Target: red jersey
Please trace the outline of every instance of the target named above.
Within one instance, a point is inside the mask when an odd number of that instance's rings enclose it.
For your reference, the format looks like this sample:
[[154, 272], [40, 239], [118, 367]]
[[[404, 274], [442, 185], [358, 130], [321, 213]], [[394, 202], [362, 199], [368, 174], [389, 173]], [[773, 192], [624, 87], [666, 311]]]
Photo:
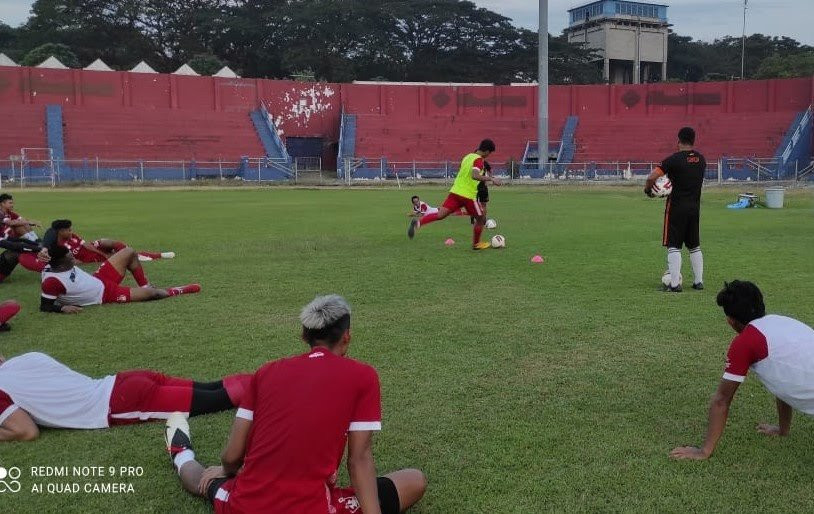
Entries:
[[104, 262], [107, 258], [84, 247], [85, 241], [78, 234], [72, 233], [69, 239], [65, 240], [61, 244], [71, 252], [77, 261], [84, 263]]
[[247, 442], [243, 471], [235, 478], [224, 509], [231, 513], [288, 512], [324, 514], [330, 512], [331, 498], [330, 492], [336, 482], [336, 472], [342, 458], [349, 431], [378, 431], [381, 427], [381, 410], [379, 378], [374, 367], [351, 359], [337, 356], [324, 348], [315, 348], [309, 353], [268, 363], [256, 372], [238, 410], [237, 416], [254, 421]]
[[0, 239], [14, 237], [14, 229], [6, 224], [10, 221], [16, 220], [20, 218], [18, 214], [12, 211], [8, 211], [7, 213], [3, 213], [0, 210], [0, 215], [3, 219], [0, 219], [0, 231], [2, 232], [0, 235]]

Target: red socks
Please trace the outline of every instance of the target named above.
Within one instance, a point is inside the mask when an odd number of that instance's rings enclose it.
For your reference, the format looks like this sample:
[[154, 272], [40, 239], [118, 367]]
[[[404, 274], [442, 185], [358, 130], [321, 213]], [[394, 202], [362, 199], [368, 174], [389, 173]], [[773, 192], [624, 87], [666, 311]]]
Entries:
[[482, 233], [484, 226], [477, 223], [476, 223], [473, 228], [473, 246], [478, 244], [480, 241]]
[[250, 382], [253, 376], [252, 374], [237, 374], [224, 377], [223, 380], [223, 385], [232, 403], [235, 407], [239, 406], [245, 393], [250, 386]]
[[20, 265], [29, 270], [38, 273], [42, 272], [47, 265], [47, 263], [43, 262], [38, 259], [36, 254], [32, 252], [24, 252], [19, 254], [18, 261]]
[[20, 311], [21, 307], [15, 300], [9, 300], [4, 302], [0, 303], [0, 325], [7, 323], [13, 317]]
[[131, 270], [132, 275], [139, 286], [145, 286], [149, 284], [142, 267], [139, 266]]
[[438, 215], [435, 213], [431, 213], [433, 214], [428, 214], [420, 218], [419, 219], [419, 226], [423, 227], [424, 226], [438, 220]]
[[159, 252], [155, 252], [139, 251], [138, 255], [149, 258], [154, 260], [157, 259], [161, 259], [163, 255]]
[[189, 284], [189, 285], [167, 288], [166, 291], [171, 296], [176, 296], [184, 294], [192, 294], [197, 293], [201, 291], [201, 286], [198, 284]]

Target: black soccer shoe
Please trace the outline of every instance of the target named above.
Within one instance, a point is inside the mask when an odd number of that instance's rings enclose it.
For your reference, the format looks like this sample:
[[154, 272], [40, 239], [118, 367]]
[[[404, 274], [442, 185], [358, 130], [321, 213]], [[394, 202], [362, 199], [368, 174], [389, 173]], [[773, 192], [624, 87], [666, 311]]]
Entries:
[[667, 286], [664, 290], [664, 292], [679, 293], [683, 292], [682, 285], [675, 286], [677, 287]]
[[415, 218], [410, 221], [410, 222], [407, 233], [409, 239], [413, 239], [415, 235], [415, 233], [418, 227], [419, 221], [419, 220]]
[[704, 286], [702, 282], [698, 283], [694, 283], [691, 287], [695, 290], [704, 290]]
[[3, 323], [1, 324], [0, 325], [0, 332], [7, 332], [11, 330], [11, 326], [7, 323]]
[[192, 450], [190, 431], [186, 417], [181, 412], [175, 412], [166, 420], [165, 440], [167, 449], [170, 454], [170, 458], [174, 461], [175, 456], [179, 453], [185, 450]]

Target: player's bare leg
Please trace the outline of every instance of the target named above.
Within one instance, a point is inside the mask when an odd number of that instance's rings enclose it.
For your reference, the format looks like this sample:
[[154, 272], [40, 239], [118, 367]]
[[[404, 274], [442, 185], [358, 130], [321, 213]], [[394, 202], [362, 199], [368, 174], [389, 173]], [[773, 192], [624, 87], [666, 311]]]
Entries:
[[[109, 239], [99, 239], [94, 242], [94, 246], [100, 251], [108, 255], [109, 256], [129, 246], [125, 242]], [[162, 252], [138, 251], [137, 253], [140, 261], [148, 261], [160, 259], [170, 259], [175, 257], [175, 252]]]
[[439, 208], [438, 213], [428, 214], [422, 217], [411, 220], [408, 230], [408, 236], [411, 240], [415, 235], [416, 230], [421, 227], [433, 222], [444, 219], [450, 215], [451, 211], [443, 206]]
[[425, 475], [419, 470], [415, 469], [404, 469], [384, 475], [391, 480], [395, 486], [398, 494], [400, 511], [404, 512], [420, 500], [423, 496], [426, 490], [427, 482]]
[[194, 294], [200, 292], [201, 288], [199, 284], [190, 284], [182, 286], [172, 287], [164, 289], [150, 286], [135, 288], [130, 288], [130, 302], [142, 302], [159, 300], [181, 295], [186, 294]]
[[106, 262], [113, 266], [120, 275], [125, 275], [129, 270], [139, 286], [144, 287], [149, 284], [138, 258], [138, 254], [131, 247], [125, 247], [108, 258]]

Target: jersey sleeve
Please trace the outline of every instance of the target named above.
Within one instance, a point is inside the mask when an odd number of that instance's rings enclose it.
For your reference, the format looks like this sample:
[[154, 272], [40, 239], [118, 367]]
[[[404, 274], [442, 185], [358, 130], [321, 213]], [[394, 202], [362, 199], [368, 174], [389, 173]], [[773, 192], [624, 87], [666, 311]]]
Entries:
[[377, 372], [372, 367], [366, 366], [365, 372], [359, 374], [359, 393], [348, 431], [381, 431], [381, 401], [380, 382]]
[[240, 404], [236, 413], [236, 417], [252, 421], [254, 413], [256, 394], [256, 383], [257, 377], [260, 372], [259, 370], [257, 373], [253, 374], [241, 400]]
[[473, 171], [476, 170], [481, 173], [484, 169], [485, 164], [483, 163], [485, 162], [483, 158], [479, 158], [474, 161], [473, 166]]
[[2, 425], [9, 416], [18, 409], [18, 406], [16, 405], [8, 394], [1, 390], [0, 391], [0, 425]]
[[55, 299], [59, 296], [64, 294], [67, 292], [63, 284], [57, 279], [53, 277], [49, 277], [42, 282], [41, 289], [42, 293], [42, 297], [49, 299]]
[[743, 382], [747, 374], [750, 367], [757, 362], [767, 357], [768, 353], [768, 348], [765, 336], [757, 329], [749, 324], [740, 334], [733, 339], [728, 350], [725, 370], [723, 378], [730, 381]]

